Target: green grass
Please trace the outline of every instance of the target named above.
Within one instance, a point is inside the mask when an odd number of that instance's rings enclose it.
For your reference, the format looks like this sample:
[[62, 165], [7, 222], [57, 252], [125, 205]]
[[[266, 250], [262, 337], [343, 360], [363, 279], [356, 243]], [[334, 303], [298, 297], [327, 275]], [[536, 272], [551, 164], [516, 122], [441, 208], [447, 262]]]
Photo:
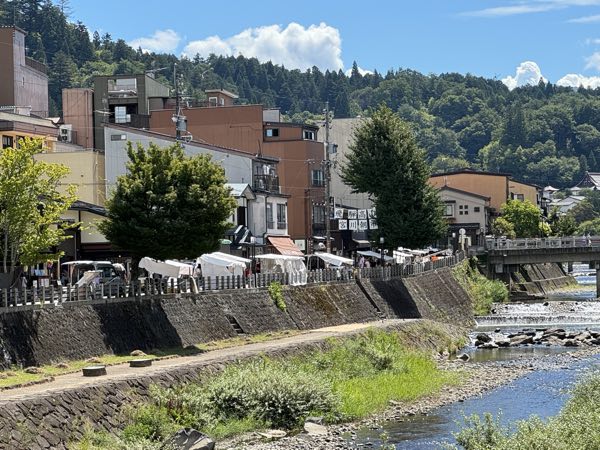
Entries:
[[227, 366], [222, 373], [205, 377], [198, 382], [167, 389], [155, 387], [151, 389], [151, 401], [131, 406], [128, 425], [115, 439], [120, 442], [163, 442], [170, 431], [185, 427], [193, 427], [219, 439], [249, 431], [275, 427], [294, 431], [300, 428], [306, 416], [321, 415], [330, 423], [355, 420], [385, 409], [391, 400], [407, 402], [439, 392], [442, 387], [460, 383], [464, 377], [463, 373], [440, 371], [428, 352], [411, 350], [406, 342], [412, 342], [413, 347], [420, 345], [431, 350], [431, 342], [439, 340], [453, 346], [458, 346], [457, 338], [444, 333], [443, 327], [428, 323], [416, 323], [396, 333], [370, 329], [361, 335], [343, 340], [331, 339], [325, 349], [285, 359], [260, 358]]
[[504, 302], [508, 301], [509, 292], [504, 283], [498, 280], [490, 280], [480, 273], [477, 267], [477, 262], [476, 258], [472, 258], [463, 262], [452, 269], [454, 276], [457, 280], [468, 293], [472, 300], [474, 315], [486, 315], [490, 313], [493, 303]]
[[411, 355], [407, 357], [408, 369], [403, 373], [386, 372], [367, 377], [361, 377], [343, 381], [336, 383], [335, 390], [340, 394], [342, 401], [341, 412], [345, 418], [359, 419], [381, 411], [388, 407], [390, 400], [401, 402], [410, 402], [427, 395], [439, 392], [442, 387], [459, 384], [462, 379], [459, 373], [441, 372], [432, 367], [433, 363], [417, 355]]

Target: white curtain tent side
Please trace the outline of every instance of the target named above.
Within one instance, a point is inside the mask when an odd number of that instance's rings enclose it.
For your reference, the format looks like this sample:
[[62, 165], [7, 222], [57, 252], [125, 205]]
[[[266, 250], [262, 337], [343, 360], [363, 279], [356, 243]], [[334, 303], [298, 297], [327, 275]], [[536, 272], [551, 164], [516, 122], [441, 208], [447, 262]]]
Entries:
[[346, 258], [328, 253], [320, 252], [315, 252], [314, 255], [317, 256], [325, 262], [333, 266], [339, 267], [345, 264], [348, 265], [353, 265], [354, 261], [352, 259]]
[[139, 267], [144, 269], [151, 274], [157, 274], [165, 277], [178, 278], [193, 274], [193, 266], [188, 264], [168, 260], [164, 262], [152, 259], [153, 258], [145, 257], [140, 260]]
[[304, 261], [304, 257], [298, 256], [293, 256], [274, 254], [265, 254], [261, 255], [257, 255], [256, 259], [260, 260], [261, 266], [261, 273], [289, 273], [290, 284], [295, 285], [305, 285], [307, 282], [307, 270]]
[[201, 265], [202, 277], [216, 277], [243, 276], [246, 266], [245, 262], [236, 261], [217, 256], [214, 254], [207, 254], [200, 256], [197, 260], [197, 264]]

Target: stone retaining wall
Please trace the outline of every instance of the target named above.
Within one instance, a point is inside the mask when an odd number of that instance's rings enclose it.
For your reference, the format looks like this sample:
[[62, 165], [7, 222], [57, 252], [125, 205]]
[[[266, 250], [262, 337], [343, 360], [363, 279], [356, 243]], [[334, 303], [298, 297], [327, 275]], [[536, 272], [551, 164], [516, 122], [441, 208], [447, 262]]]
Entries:
[[367, 280], [283, 288], [283, 294], [287, 308], [285, 312], [277, 308], [266, 289], [221, 292], [204, 294], [181, 294], [163, 297], [79, 305], [66, 303], [59, 307], [52, 306], [41, 309], [10, 312], [0, 316], [0, 367], [18, 363], [25, 366], [54, 363], [66, 360], [82, 359], [109, 353], [128, 353], [133, 349], [149, 350], [182, 347], [236, 336], [235, 324], [246, 334], [256, 334], [292, 329], [303, 330], [352, 323], [372, 321], [382, 318], [428, 318], [442, 321], [450, 319], [456, 323], [466, 323], [472, 318], [469, 296], [452, 277], [451, 269], [444, 268], [415, 277], [384, 280]]
[[575, 279], [567, 274], [559, 263], [545, 263], [543, 264], [527, 264], [520, 266], [519, 271], [515, 273], [511, 274], [512, 280], [511, 291], [511, 295], [516, 294], [538, 296], [576, 283]]

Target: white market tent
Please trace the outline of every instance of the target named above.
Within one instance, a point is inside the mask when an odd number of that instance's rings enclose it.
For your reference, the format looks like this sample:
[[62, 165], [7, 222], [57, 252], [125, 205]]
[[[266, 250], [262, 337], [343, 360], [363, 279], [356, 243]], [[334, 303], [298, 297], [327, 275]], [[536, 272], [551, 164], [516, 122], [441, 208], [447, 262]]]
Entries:
[[[381, 254], [370, 250], [368, 251], [357, 251], [357, 253], [364, 256], [369, 257], [380, 259], [381, 258]], [[387, 261], [393, 261], [394, 259], [395, 258], [385, 255], [384, 256], [384, 260]]]
[[205, 254], [199, 257], [196, 262], [201, 266], [202, 274], [203, 277], [214, 277], [243, 276], [246, 266], [246, 264], [251, 262], [251, 260], [219, 252], [215, 252], [210, 254]]
[[317, 256], [325, 262], [333, 266], [339, 267], [344, 264], [349, 265], [353, 265], [354, 261], [352, 259], [346, 258], [328, 253], [320, 252], [315, 252], [314, 255]]
[[281, 274], [288, 273], [290, 278], [290, 284], [295, 285], [303, 285], [307, 283], [307, 270], [304, 261], [304, 257], [299, 256], [295, 256], [275, 254], [265, 254], [261, 255], [256, 255], [256, 259], [260, 260], [261, 266], [261, 273], [277, 273]]
[[192, 276], [194, 268], [191, 264], [182, 263], [177, 261], [170, 260], [160, 261], [147, 257], [145, 257], [140, 260], [139, 267], [144, 269], [151, 274], [157, 274], [165, 277], [180, 278], [187, 276]]

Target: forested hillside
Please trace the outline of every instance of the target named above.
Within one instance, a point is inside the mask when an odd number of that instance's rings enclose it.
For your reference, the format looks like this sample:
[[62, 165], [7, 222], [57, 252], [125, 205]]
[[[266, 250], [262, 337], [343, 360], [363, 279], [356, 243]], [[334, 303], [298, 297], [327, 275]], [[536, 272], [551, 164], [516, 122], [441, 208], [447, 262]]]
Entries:
[[69, 14], [68, 0], [53, 4], [48, 0], [0, 0], [0, 24], [15, 24], [29, 32], [27, 39], [29, 56], [49, 65], [51, 108], [52, 114], [60, 114], [61, 90], [66, 87], [91, 86], [92, 76], [100, 74], [136, 73], [156, 69], [156, 78], [172, 85], [172, 66], [176, 61], [186, 95], [193, 99], [203, 99], [205, 88], [223, 87], [238, 93], [241, 101], [279, 107], [291, 120], [309, 120], [320, 114], [327, 100], [338, 117], [368, 116], [370, 108], [384, 102], [412, 124], [419, 143], [428, 153], [434, 172], [461, 167], [471, 167], [494, 171], [510, 172], [518, 178], [543, 185], [570, 186], [587, 169], [600, 171], [600, 91], [583, 89], [577, 91], [548, 84], [508, 90], [501, 81], [459, 74], [424, 75], [415, 71], [401, 69], [361, 76], [355, 63], [349, 77], [341, 71], [323, 71], [315, 67], [307, 71], [289, 70], [270, 62], [262, 63], [253, 58], [212, 56], [208, 58], [178, 58], [173, 55], [146, 53], [130, 47], [121, 39], [91, 31]]

